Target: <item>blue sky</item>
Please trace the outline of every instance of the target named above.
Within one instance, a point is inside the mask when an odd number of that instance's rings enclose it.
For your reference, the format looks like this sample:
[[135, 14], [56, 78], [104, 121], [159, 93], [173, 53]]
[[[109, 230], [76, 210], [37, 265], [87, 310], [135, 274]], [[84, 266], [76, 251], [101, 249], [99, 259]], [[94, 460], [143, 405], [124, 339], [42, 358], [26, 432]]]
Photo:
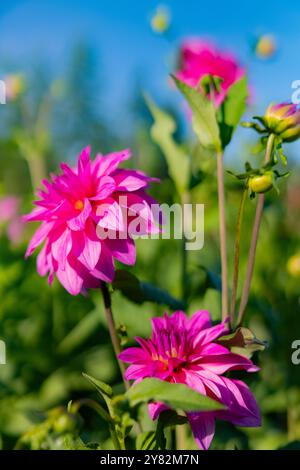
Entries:
[[[300, 3], [294, 0], [230, 1], [173, 0], [162, 2], [149, 0], [0, 0], [0, 55], [14, 68], [30, 68], [37, 58], [42, 58], [44, 62], [49, 62], [59, 73], [71, 47], [78, 39], [83, 38], [92, 43], [99, 57], [102, 79], [105, 83], [107, 112], [116, 112], [117, 107], [124, 108], [129, 90], [138, 72], [143, 72], [147, 79], [144, 87], [159, 98], [169, 97], [173, 94], [167, 83], [167, 75], [170, 71], [171, 66], [172, 46], [162, 38], [153, 34], [149, 26], [149, 17], [159, 3], [165, 3], [172, 12], [174, 31], [178, 42], [186, 35], [211, 37], [220, 47], [233, 51], [242, 63], [248, 67], [251, 83], [255, 91], [255, 99], [261, 109], [271, 100], [282, 100], [289, 99], [291, 95], [291, 82], [300, 78], [299, 45]], [[269, 62], [263, 62], [254, 57], [250, 49], [250, 42], [254, 35], [261, 33], [273, 33], [278, 41], [279, 51], [276, 57]]]

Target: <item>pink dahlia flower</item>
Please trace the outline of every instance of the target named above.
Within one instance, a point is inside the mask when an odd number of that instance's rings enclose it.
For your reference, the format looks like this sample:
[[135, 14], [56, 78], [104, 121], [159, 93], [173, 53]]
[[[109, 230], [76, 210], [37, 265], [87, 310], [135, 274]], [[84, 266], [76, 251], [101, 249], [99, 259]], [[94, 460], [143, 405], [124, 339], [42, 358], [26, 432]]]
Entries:
[[4, 224], [7, 225], [6, 232], [9, 240], [14, 244], [18, 243], [22, 237], [24, 226], [24, 224], [20, 215], [20, 201], [18, 197], [14, 196], [8, 196], [0, 199], [0, 224]]
[[[118, 357], [123, 361], [131, 364], [126, 371], [126, 380], [139, 381], [147, 377], [154, 377], [165, 381], [185, 384], [201, 394], [208, 396], [226, 406], [225, 410], [210, 412], [202, 412], [186, 413], [197, 445], [202, 449], [208, 449], [214, 435], [216, 418], [229, 421], [237, 426], [252, 427], [259, 426], [261, 422], [259, 409], [254, 397], [245, 383], [239, 380], [226, 378], [224, 374], [231, 370], [245, 370], [250, 373], [259, 370], [249, 359], [233, 353], [225, 347], [215, 343], [217, 339], [228, 332], [226, 324], [222, 323], [216, 326], [212, 326], [208, 311], [198, 311], [189, 319], [184, 312], [177, 311], [169, 317], [166, 313], [163, 318], [157, 317], [152, 320], [153, 328], [152, 338], [148, 339], [136, 338], [140, 346], [126, 349]], [[148, 408], [152, 419], [156, 419], [160, 413], [167, 408], [163, 403], [151, 403]]]
[[236, 60], [232, 55], [218, 51], [213, 46], [198, 39], [189, 39], [184, 42], [181, 47], [180, 58], [180, 68], [176, 74], [177, 78], [181, 80], [190, 86], [195, 88], [199, 86], [202, 79], [208, 75], [220, 79], [220, 89], [214, 91], [214, 104], [218, 107], [224, 100], [231, 86], [245, 75], [245, 70], [239, 66]]
[[30, 256], [39, 245], [44, 244], [37, 258], [37, 271], [42, 276], [49, 274], [49, 283], [51, 283], [55, 274], [60, 282], [73, 296], [86, 289], [99, 287], [101, 281], [110, 282], [114, 279], [114, 259], [128, 265], [134, 265], [136, 256], [135, 246], [132, 236], [137, 234], [142, 235], [152, 233], [158, 230], [151, 207], [155, 202], [145, 191], [149, 183], [156, 180], [139, 171], [118, 168], [119, 164], [131, 157], [128, 150], [109, 154], [105, 156], [97, 155], [94, 161], [90, 161], [90, 148], [88, 147], [79, 155], [77, 168], [71, 168], [66, 163], [61, 164], [62, 174], [57, 176], [53, 175], [51, 182], [44, 179], [43, 183], [46, 189], [37, 191], [41, 200], [35, 201], [36, 208], [28, 215], [24, 217], [26, 221], [39, 221], [41, 224], [32, 238], [26, 253], [26, 257]]

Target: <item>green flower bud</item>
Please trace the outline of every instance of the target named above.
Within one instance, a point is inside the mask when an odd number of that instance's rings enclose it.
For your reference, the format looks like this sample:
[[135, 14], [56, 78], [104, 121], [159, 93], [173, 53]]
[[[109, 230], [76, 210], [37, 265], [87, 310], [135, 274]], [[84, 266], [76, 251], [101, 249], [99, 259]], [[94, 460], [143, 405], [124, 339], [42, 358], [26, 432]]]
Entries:
[[274, 176], [272, 171], [269, 171], [261, 175], [258, 175], [252, 176], [249, 178], [248, 185], [249, 189], [254, 193], [264, 193], [272, 189], [274, 180]]
[[56, 433], [61, 434], [67, 433], [69, 432], [71, 433], [75, 431], [78, 423], [77, 424], [77, 419], [75, 415], [71, 413], [67, 413], [62, 414], [54, 421], [53, 425], [53, 429]]

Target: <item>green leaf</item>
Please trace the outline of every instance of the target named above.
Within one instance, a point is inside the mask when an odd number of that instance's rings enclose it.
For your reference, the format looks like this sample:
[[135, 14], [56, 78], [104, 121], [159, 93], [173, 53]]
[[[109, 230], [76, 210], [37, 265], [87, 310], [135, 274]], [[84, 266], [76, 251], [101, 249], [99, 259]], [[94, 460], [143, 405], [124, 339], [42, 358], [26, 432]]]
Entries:
[[184, 304], [180, 301], [171, 296], [168, 292], [151, 284], [140, 281], [131, 273], [125, 270], [117, 270], [115, 276], [113, 283], [113, 288], [121, 291], [124, 296], [130, 300], [138, 304], [148, 301], [156, 303], [160, 305], [166, 305], [175, 310], [184, 309]]
[[83, 442], [79, 437], [75, 437], [70, 434], [69, 434], [64, 437], [63, 445], [65, 450], [90, 450]]
[[168, 114], [160, 109], [149, 97], [145, 97], [146, 102], [154, 120], [154, 123], [151, 129], [151, 134], [152, 138], [160, 148], [166, 158], [169, 174], [175, 184], [177, 192], [181, 195], [188, 189], [190, 179], [191, 167], [190, 158], [183, 148], [175, 142], [173, 135], [176, 130], [176, 124], [173, 118]]
[[189, 104], [193, 114], [192, 120], [193, 128], [202, 146], [206, 148], [210, 148], [220, 152], [221, 148], [221, 143], [219, 129], [217, 121], [215, 108], [210, 100], [195, 89], [187, 85], [173, 76], [173, 79], [177, 87]]
[[143, 402], [155, 401], [160, 401], [164, 403], [168, 406], [174, 409], [180, 409], [186, 412], [199, 411], [209, 411], [223, 409], [225, 408], [219, 403], [199, 393], [183, 384], [171, 383], [152, 378], [147, 378], [130, 388], [126, 393], [127, 397], [133, 405]]
[[113, 395], [113, 392], [111, 387], [107, 384], [85, 373], [82, 373], [82, 374], [97, 390], [105, 399], [112, 399]]
[[246, 107], [246, 102], [248, 94], [247, 83], [246, 77], [243, 77], [232, 85], [229, 90], [226, 97], [221, 106], [218, 113], [219, 123], [222, 145], [223, 148], [225, 148], [231, 140], [233, 134], [245, 111]]
[[157, 437], [157, 433], [154, 431], [147, 431], [149, 432], [144, 432], [138, 435], [136, 439], [136, 450], [162, 450], [158, 442]]

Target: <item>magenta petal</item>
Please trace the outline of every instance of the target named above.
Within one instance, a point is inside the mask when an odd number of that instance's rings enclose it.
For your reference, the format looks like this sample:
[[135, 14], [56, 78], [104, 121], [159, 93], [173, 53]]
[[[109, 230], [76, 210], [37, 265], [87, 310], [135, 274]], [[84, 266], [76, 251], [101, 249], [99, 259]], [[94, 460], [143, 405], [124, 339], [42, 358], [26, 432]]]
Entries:
[[85, 174], [86, 174], [87, 169], [89, 172], [91, 163], [90, 160], [90, 153], [91, 149], [90, 146], [87, 146], [87, 147], [83, 149], [79, 156], [78, 161], [78, 165], [77, 172], [78, 170], [78, 175]]
[[57, 278], [58, 278], [60, 282], [71, 295], [78, 295], [80, 292], [82, 288], [83, 284], [83, 280], [78, 274], [76, 270], [73, 267], [72, 268], [68, 259], [65, 264], [64, 269], [58, 268], [56, 272]]
[[97, 208], [96, 213], [97, 217], [99, 217], [98, 226], [99, 226], [98, 233], [101, 232], [101, 228], [107, 230], [111, 230], [115, 232], [123, 232], [125, 229], [125, 227], [122, 210], [118, 203], [112, 200], [112, 203], [110, 202], [101, 203]]
[[136, 347], [131, 347], [133, 348], [128, 348], [121, 352], [118, 356], [121, 361], [128, 363], [137, 363], [146, 361], [148, 356], [147, 355], [143, 350], [143, 349]]
[[75, 217], [67, 221], [67, 223], [70, 229], [75, 231], [84, 230], [86, 221], [90, 214], [92, 210], [91, 204], [90, 203], [88, 199], [84, 199], [84, 206], [81, 212]]
[[184, 383], [201, 394], [203, 395], [207, 395], [203, 380], [199, 374], [195, 371], [189, 370], [185, 370], [184, 373]]
[[252, 393], [246, 384], [239, 380], [234, 380], [222, 377], [223, 381], [231, 395], [230, 401], [224, 404], [228, 406], [228, 411], [218, 411], [218, 417], [229, 421], [238, 426], [251, 427], [257, 427], [261, 425], [261, 417], [258, 405]]
[[26, 258], [30, 256], [39, 245], [41, 245], [51, 230], [53, 228], [54, 224], [53, 222], [43, 222], [40, 226], [36, 231], [31, 240], [28, 246], [25, 256]]
[[97, 188], [95, 189], [96, 195], [90, 198], [90, 200], [100, 200], [104, 199], [108, 197], [114, 192], [116, 188], [116, 184], [114, 179], [112, 177], [108, 176], [102, 176], [99, 180], [97, 184]]
[[127, 265], [134, 265], [136, 260], [136, 253], [135, 244], [133, 240], [129, 237], [126, 239], [108, 239], [106, 242], [114, 258], [123, 263]]
[[149, 403], [148, 406], [148, 411], [150, 416], [152, 420], [156, 420], [160, 414], [162, 412], [169, 409], [165, 404], [160, 402], [155, 402], [157, 403]]
[[37, 207], [38, 208], [34, 208], [31, 213], [28, 214], [23, 216], [22, 219], [25, 221], [23, 222], [36, 221], [41, 221], [45, 219], [45, 215], [47, 211], [43, 208]]
[[93, 174], [96, 176], [108, 175], [115, 171], [121, 162], [130, 158], [131, 154], [129, 149], [123, 151], [111, 153], [104, 156], [102, 155], [97, 155], [93, 163]]
[[201, 450], [208, 450], [212, 441], [215, 431], [215, 419], [213, 413], [188, 413], [187, 417], [191, 426], [192, 432], [196, 442], [198, 446]]
[[40, 275], [40, 276], [44, 276], [48, 273], [49, 269], [48, 259], [47, 261], [49, 249], [46, 243], [41, 250], [37, 257], [37, 270]]
[[126, 380], [135, 380], [147, 377], [149, 376], [149, 369], [146, 365], [142, 365], [138, 364], [139, 365], [131, 365], [127, 368], [125, 372], [125, 376]]
[[156, 181], [156, 179], [148, 177], [143, 173], [139, 171], [133, 170], [125, 170], [117, 170], [113, 175], [114, 179], [116, 183], [116, 189], [119, 191], [130, 191], [130, 192], [139, 190], [139, 189], [147, 187], [150, 182]]
[[51, 241], [51, 251], [53, 256], [59, 264], [62, 270], [63, 269], [64, 269], [66, 258], [70, 251], [72, 246], [71, 237], [71, 233], [69, 229], [65, 227], [60, 228], [62, 229], [57, 229], [61, 231], [60, 232], [57, 237], [52, 243]]
[[188, 329], [192, 331], [193, 330], [195, 329], [200, 330], [206, 329], [211, 327], [211, 323], [210, 316], [209, 312], [205, 310], [201, 310], [196, 312], [195, 312], [189, 320], [188, 323]]
[[223, 374], [230, 370], [245, 370], [249, 372], [256, 372], [260, 369], [253, 364], [250, 360], [243, 356], [231, 353], [226, 354], [222, 354], [215, 356], [205, 356], [203, 360], [199, 361], [202, 366], [219, 375]]
[[87, 220], [85, 232], [72, 232], [72, 247], [74, 255], [79, 259], [88, 270], [93, 270], [96, 266], [99, 261], [102, 247], [101, 242], [98, 237], [95, 229], [94, 224], [91, 220]]
[[217, 325], [210, 328], [205, 329], [199, 332], [194, 339], [193, 344], [194, 342], [194, 347], [198, 346], [199, 345], [204, 345], [213, 341], [219, 337], [228, 333], [228, 327], [226, 323], [222, 323]]
[[91, 275], [95, 276], [96, 278], [100, 279], [105, 282], [112, 282], [114, 278], [114, 265], [112, 255], [108, 248], [107, 249], [106, 245], [104, 241], [101, 245], [101, 252], [99, 260], [95, 268], [91, 271]]

